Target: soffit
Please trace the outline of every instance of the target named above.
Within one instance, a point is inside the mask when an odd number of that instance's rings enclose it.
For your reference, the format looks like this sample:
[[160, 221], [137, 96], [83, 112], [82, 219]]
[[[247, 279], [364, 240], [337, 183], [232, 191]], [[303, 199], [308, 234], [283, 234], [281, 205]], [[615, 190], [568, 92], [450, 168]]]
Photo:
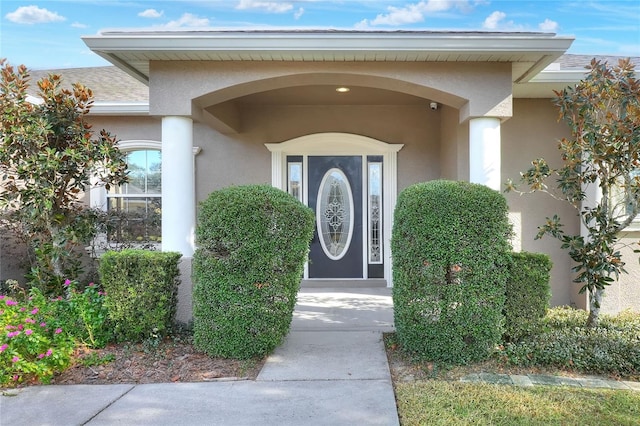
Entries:
[[91, 50], [141, 81], [149, 82], [149, 62], [154, 61], [262, 61], [401, 62], [504, 62], [513, 63], [513, 82], [526, 81], [557, 59], [567, 50], [573, 41], [572, 37], [560, 37], [547, 33], [489, 33], [465, 32], [392, 31], [388, 32], [370, 31], [104, 31], [95, 36], [83, 36], [84, 41]]

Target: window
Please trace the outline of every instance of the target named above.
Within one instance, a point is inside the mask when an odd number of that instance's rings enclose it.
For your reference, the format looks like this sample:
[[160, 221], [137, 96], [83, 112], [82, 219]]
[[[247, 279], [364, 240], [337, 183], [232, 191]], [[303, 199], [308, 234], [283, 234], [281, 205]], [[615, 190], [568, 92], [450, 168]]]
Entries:
[[127, 243], [143, 242], [147, 243], [159, 242], [161, 238], [161, 152], [156, 149], [129, 150], [126, 157], [129, 173], [129, 182], [118, 187], [111, 188], [106, 194], [106, 204], [111, 224], [107, 237], [109, 241]]

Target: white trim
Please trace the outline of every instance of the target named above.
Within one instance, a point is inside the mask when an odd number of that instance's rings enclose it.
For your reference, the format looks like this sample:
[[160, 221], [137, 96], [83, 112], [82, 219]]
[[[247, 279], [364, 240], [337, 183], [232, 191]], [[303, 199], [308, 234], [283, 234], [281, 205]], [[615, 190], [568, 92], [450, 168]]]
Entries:
[[[308, 180], [308, 155], [346, 155], [361, 156], [366, 160], [366, 155], [376, 155], [383, 156], [384, 169], [383, 178], [383, 215], [384, 219], [383, 228], [384, 247], [383, 251], [384, 261], [384, 277], [389, 287], [393, 287], [392, 274], [392, 260], [390, 246], [394, 210], [398, 194], [397, 185], [397, 153], [403, 148], [404, 144], [389, 144], [366, 136], [344, 133], [329, 132], [306, 135], [278, 143], [268, 143], [264, 145], [272, 154], [272, 186], [286, 191], [286, 156], [291, 155], [303, 155], [303, 165], [304, 183], [306, 187]], [[304, 187], [303, 192], [304, 201], [308, 206], [307, 191]], [[305, 268], [305, 279], [308, 279], [308, 264]], [[364, 260], [368, 260], [366, 251], [363, 247]], [[363, 175], [365, 167], [366, 161], [363, 165]]]
[[99, 115], [120, 115], [124, 114], [132, 116], [145, 116], [149, 115], [149, 102], [95, 102], [89, 113], [90, 116]]

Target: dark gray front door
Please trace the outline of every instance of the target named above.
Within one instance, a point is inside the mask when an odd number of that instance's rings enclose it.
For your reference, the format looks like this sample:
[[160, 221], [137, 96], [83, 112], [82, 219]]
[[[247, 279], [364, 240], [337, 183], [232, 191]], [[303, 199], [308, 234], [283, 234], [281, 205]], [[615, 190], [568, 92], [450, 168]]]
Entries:
[[310, 249], [309, 278], [363, 278], [362, 216], [362, 156], [308, 156], [308, 175], [309, 179], [308, 204], [316, 213], [316, 230]]

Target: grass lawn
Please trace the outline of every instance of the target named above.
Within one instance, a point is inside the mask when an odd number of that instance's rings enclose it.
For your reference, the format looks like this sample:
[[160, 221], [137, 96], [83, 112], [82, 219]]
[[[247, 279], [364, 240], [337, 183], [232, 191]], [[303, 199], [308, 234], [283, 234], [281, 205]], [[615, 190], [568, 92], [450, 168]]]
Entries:
[[428, 380], [409, 383], [396, 383], [395, 388], [400, 420], [402, 425], [549, 425], [640, 425], [640, 392], [620, 390], [538, 386], [526, 388], [513, 386], [452, 382], [441, 380]]

